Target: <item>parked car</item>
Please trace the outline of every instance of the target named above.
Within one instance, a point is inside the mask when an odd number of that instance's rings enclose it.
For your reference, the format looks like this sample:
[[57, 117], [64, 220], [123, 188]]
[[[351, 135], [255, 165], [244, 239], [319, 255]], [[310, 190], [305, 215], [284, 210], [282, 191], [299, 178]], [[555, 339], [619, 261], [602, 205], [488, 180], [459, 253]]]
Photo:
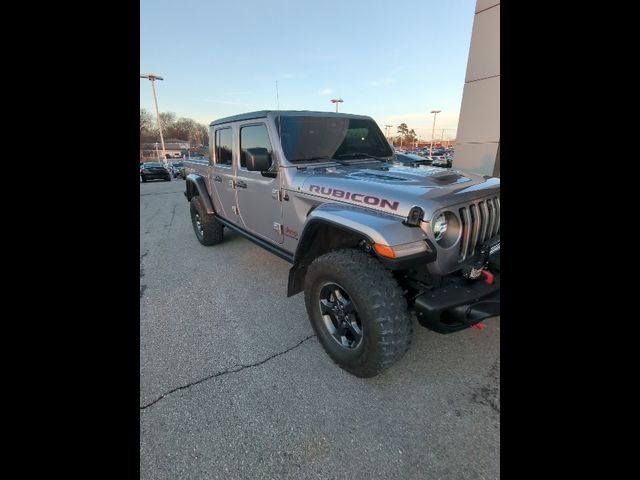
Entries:
[[451, 158], [442, 156], [433, 156], [431, 165], [433, 166], [445, 168], [451, 168], [452, 164], [452, 162]]
[[182, 170], [184, 165], [183, 162], [174, 162], [171, 164], [171, 168], [173, 175], [174, 178], [182, 177]]
[[416, 167], [420, 165], [431, 165], [431, 159], [418, 155], [414, 154], [402, 153], [396, 153], [395, 158], [392, 162], [393, 164], [400, 165]]
[[142, 182], [147, 182], [148, 180], [159, 179], [163, 179], [167, 181], [171, 180], [172, 172], [161, 163], [157, 162], [147, 162], [144, 163], [140, 173]]

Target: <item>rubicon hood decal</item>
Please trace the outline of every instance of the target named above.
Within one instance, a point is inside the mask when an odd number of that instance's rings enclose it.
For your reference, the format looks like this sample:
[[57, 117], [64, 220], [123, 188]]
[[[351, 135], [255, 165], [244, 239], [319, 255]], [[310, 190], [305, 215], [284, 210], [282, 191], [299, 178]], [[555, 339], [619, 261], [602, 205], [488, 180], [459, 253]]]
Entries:
[[338, 189], [321, 187], [321, 186], [311, 184], [309, 187], [310, 192], [341, 199], [349, 200], [353, 202], [363, 203], [372, 206], [378, 206], [382, 208], [387, 208], [395, 212], [398, 208], [400, 203], [399, 201], [391, 201], [387, 199], [361, 193], [346, 191]]

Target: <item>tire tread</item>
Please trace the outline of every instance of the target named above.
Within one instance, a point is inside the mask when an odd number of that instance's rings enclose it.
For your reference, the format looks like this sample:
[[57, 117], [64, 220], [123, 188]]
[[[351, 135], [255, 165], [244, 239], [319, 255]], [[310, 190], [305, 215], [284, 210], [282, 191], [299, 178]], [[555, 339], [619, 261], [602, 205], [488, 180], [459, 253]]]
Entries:
[[[358, 272], [357, 282], [359, 291], [366, 293], [370, 309], [374, 310], [379, 333], [379, 357], [373, 365], [359, 365], [354, 367], [339, 365], [344, 369], [358, 376], [365, 377], [375, 376], [388, 368], [402, 357], [409, 348], [412, 329], [411, 318], [403, 292], [390, 271], [386, 269], [374, 258], [365, 252], [354, 249], [342, 249], [327, 253], [315, 259], [310, 266], [307, 275], [313, 276], [316, 271], [334, 271], [338, 279], [344, 276], [353, 277], [354, 272]], [[305, 288], [305, 298], [309, 315], [312, 315], [313, 304]], [[321, 340], [324, 350], [331, 355]]]

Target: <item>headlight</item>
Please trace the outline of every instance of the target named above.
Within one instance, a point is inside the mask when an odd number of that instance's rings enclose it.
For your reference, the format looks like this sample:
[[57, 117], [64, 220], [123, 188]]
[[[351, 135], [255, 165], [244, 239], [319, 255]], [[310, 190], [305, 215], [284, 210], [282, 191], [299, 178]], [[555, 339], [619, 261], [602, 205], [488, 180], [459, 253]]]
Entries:
[[436, 241], [440, 241], [446, 233], [448, 224], [446, 216], [442, 213], [433, 223], [433, 233]]
[[436, 217], [431, 224], [431, 227], [434, 238], [438, 245], [444, 248], [450, 248], [458, 242], [461, 234], [461, 226], [460, 222], [453, 212], [446, 211]]

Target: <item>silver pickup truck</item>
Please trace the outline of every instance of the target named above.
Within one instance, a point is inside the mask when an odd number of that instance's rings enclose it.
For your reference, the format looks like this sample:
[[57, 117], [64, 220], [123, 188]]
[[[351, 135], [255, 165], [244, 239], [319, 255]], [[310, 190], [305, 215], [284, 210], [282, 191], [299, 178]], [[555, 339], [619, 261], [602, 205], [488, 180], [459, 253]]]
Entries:
[[303, 292], [310, 321], [324, 350], [341, 367], [359, 377], [372, 377], [396, 362], [409, 349], [413, 311], [421, 325], [441, 333], [456, 332], [500, 313], [500, 180], [448, 169], [425, 166], [411, 167], [393, 165], [394, 153], [374, 120], [367, 116], [309, 111], [258, 111], [215, 120], [209, 126], [209, 159], [185, 161], [186, 189], [195, 234], [200, 243], [207, 246], [221, 244], [225, 228], [231, 229], [292, 264], [288, 281], [288, 296]]

